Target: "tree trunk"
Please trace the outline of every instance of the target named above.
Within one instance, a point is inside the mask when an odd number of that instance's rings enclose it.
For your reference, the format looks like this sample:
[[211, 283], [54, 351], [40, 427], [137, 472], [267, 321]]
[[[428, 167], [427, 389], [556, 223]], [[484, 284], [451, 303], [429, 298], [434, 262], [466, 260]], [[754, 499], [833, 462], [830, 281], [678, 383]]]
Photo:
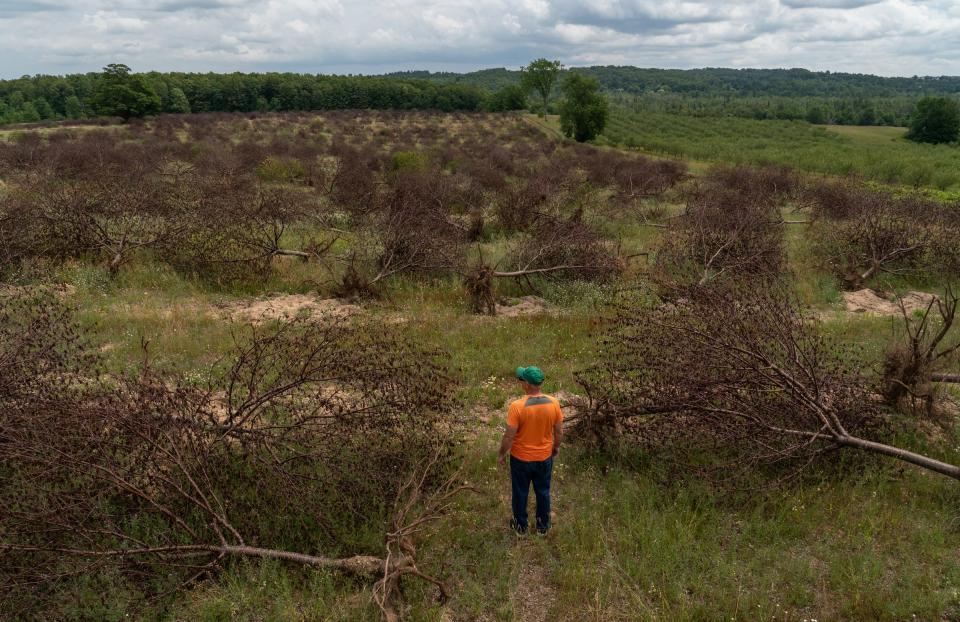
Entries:
[[960, 467], [902, 449], [876, 442], [851, 436], [836, 436], [835, 439], [839, 444], [880, 454], [910, 463], [943, 475], [960, 480]]
[[960, 374], [940, 373], [935, 373], [931, 375], [931, 380], [934, 382], [947, 383], [951, 383], [960, 384]]

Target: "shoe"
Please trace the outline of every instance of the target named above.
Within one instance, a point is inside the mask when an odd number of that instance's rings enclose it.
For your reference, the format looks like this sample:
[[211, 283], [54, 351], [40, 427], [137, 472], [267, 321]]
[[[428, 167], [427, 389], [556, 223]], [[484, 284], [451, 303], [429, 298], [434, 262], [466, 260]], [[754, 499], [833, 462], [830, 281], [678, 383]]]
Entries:
[[543, 536], [547, 535], [548, 530], [549, 532], [550, 527], [549, 525], [545, 526], [543, 526], [537, 525], [537, 533], [539, 536]]
[[515, 519], [511, 519], [509, 523], [510, 529], [514, 531], [518, 536], [523, 536], [527, 535], [528, 529], [526, 526], [521, 527], [516, 521]]

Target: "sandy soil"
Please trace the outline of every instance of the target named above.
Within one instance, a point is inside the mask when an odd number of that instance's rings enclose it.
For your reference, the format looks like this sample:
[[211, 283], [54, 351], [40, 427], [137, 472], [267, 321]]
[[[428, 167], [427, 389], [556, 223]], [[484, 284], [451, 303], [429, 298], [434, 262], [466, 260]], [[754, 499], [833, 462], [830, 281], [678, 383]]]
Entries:
[[234, 320], [256, 324], [281, 319], [291, 319], [301, 315], [340, 318], [350, 317], [361, 312], [361, 307], [335, 299], [320, 299], [314, 296], [302, 294], [287, 294], [229, 304], [224, 308], [224, 312]]
[[[846, 310], [853, 313], [866, 313], [876, 315], [897, 315], [901, 313], [900, 307], [895, 297], [891, 294], [885, 294], [881, 295], [870, 289], [863, 289], [855, 292], [843, 292], [843, 298]], [[905, 308], [908, 313], [925, 310], [932, 300], [936, 299], [936, 295], [916, 291], [912, 291], [903, 295], [901, 299]]]
[[506, 304], [496, 304], [496, 310], [497, 316], [509, 318], [542, 314], [554, 311], [554, 308], [545, 300], [536, 296], [525, 296], [518, 298], [508, 299]]

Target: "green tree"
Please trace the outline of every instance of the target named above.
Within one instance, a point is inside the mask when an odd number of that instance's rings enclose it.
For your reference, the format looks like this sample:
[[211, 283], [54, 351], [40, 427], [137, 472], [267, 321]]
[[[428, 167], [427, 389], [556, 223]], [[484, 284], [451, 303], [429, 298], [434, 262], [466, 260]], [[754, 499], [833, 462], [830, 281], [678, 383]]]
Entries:
[[168, 112], [175, 113], [190, 113], [191, 110], [189, 102], [183, 90], [177, 87], [173, 87], [169, 93], [170, 101], [168, 107]]
[[960, 108], [956, 101], [943, 97], [925, 97], [917, 102], [912, 118], [907, 138], [913, 141], [931, 143], [944, 143], [956, 141], [960, 135]]
[[19, 113], [19, 122], [37, 122], [41, 120], [41, 117], [33, 103], [34, 102], [27, 101], [21, 106]]
[[141, 117], [159, 112], [161, 105], [161, 99], [141, 74], [131, 74], [128, 66], [121, 64], [111, 64], [105, 67], [91, 98], [91, 104], [98, 114], [109, 116], [119, 116], [125, 121], [133, 117]]
[[805, 117], [808, 122], [812, 124], [823, 124], [827, 122], [827, 116], [822, 106], [816, 105], [808, 109]]
[[65, 99], [65, 112], [67, 117], [71, 119], [78, 119], [84, 116], [84, 108], [79, 98], [75, 95], [71, 95]]
[[39, 97], [33, 101], [34, 106], [42, 120], [54, 119], [56, 115], [50, 103], [43, 97]]
[[521, 71], [521, 83], [526, 92], [533, 91], [539, 94], [542, 100], [542, 108], [540, 112], [542, 118], [546, 113], [548, 100], [554, 85], [562, 68], [562, 64], [558, 61], [552, 61], [542, 58], [533, 61]]
[[569, 73], [562, 86], [564, 97], [560, 104], [560, 121], [561, 129], [567, 137], [572, 137], [580, 143], [594, 138], [601, 133], [606, 123], [608, 115], [608, 105], [606, 100], [599, 92], [599, 84], [596, 79], [576, 73]]
[[491, 95], [487, 102], [487, 109], [492, 112], [500, 112], [516, 110], [521, 110], [526, 108], [526, 92], [522, 86], [518, 85], [507, 85], [498, 90]]

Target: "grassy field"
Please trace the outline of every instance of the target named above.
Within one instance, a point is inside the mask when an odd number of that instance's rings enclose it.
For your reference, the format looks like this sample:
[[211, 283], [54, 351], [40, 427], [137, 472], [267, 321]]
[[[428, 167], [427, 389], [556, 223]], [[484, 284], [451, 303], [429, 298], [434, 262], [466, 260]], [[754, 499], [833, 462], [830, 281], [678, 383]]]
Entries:
[[[457, 381], [448, 391], [465, 403], [457, 422], [466, 478], [479, 492], [465, 496], [419, 549], [423, 570], [449, 581], [453, 600], [440, 605], [432, 588], [413, 581], [405, 591], [406, 619], [417, 621], [485, 621], [772, 620], [958, 620], [960, 614], [960, 489], [955, 481], [873, 457], [839, 477], [815, 472], [790, 483], [755, 482], [759, 488], [720, 489], [628, 447], [602, 454], [568, 443], [561, 453], [554, 475], [555, 527], [546, 538], [517, 539], [506, 528], [509, 512], [509, 476], [496, 467], [496, 450], [505, 417], [504, 403], [518, 392], [511, 372], [517, 365], [537, 363], [548, 372], [546, 391], [577, 392], [576, 374], [601, 355], [596, 346], [613, 287], [581, 282], [540, 285], [551, 312], [518, 317], [485, 317], [472, 314], [458, 280], [393, 278], [379, 299], [362, 301], [362, 318], [398, 326], [423, 344], [444, 349]], [[199, 376], [228, 351], [240, 323], [228, 310], [283, 294], [334, 295], [316, 264], [277, 257], [273, 277], [257, 286], [217, 286], [185, 276], [143, 255], [112, 279], [103, 266], [67, 261], [49, 279], [70, 286], [68, 296], [113, 373], [136, 367], [147, 341], [157, 367]], [[272, 621], [378, 620], [369, 587], [334, 572], [303, 570], [274, 561], [229, 563], [226, 571], [165, 602], [131, 610], [132, 594], [77, 587], [59, 611], [63, 620]], [[825, 129], [802, 124], [763, 123], [758, 127], [779, 129], [776, 138], [761, 138], [753, 121], [656, 118], [637, 119], [618, 109], [606, 136], [642, 149], [708, 160], [785, 163], [820, 172], [841, 172], [844, 157], [866, 157], [850, 167], [869, 164], [867, 145], [891, 139], [895, 156], [876, 156], [875, 164], [924, 153], [916, 166], [933, 166], [931, 176], [951, 187], [960, 182], [955, 147], [924, 148], [900, 142], [890, 128]], [[866, 359], [876, 362], [901, 320], [843, 312], [836, 280], [811, 260], [803, 226], [788, 232], [789, 259], [801, 298], [824, 318], [825, 331], [862, 348]], [[937, 439], [907, 428], [898, 440], [913, 449], [927, 449], [954, 463], [960, 460], [960, 427], [939, 428]], [[626, 250], [649, 249], [659, 231], [625, 217], [603, 217], [598, 224], [615, 235]], [[494, 239], [483, 245], [485, 255], [495, 257], [503, 241]], [[524, 293], [510, 282], [498, 291], [506, 296]], [[677, 197], [669, 197], [663, 209], [678, 211]]]
[[875, 181], [954, 192], [960, 191], [960, 148], [954, 145], [922, 145], [902, 139], [902, 128], [817, 126], [798, 121], [761, 121], [737, 118], [690, 117], [665, 113], [635, 112], [624, 106], [613, 105], [604, 137], [609, 143], [654, 153], [713, 162], [719, 161], [749, 164], [779, 164], [810, 172], [834, 175], [855, 175]]
[[829, 131], [851, 139], [855, 144], [881, 146], [888, 146], [892, 143], [898, 143], [899, 139], [903, 139], [907, 132], [907, 128], [879, 126], [853, 126], [831, 125], [817, 125]]
[[[463, 499], [456, 512], [446, 518], [422, 550], [427, 568], [446, 577], [454, 587], [454, 600], [441, 608], [429, 591], [413, 583], [408, 594], [410, 620], [802, 620], [807, 619], [948, 620], [960, 614], [960, 491], [952, 481], [873, 459], [860, 471], [838, 481], [816, 478], [755, 493], [718, 491], [678, 472], [664, 484], [664, 465], [626, 449], [610, 457], [567, 445], [555, 472], [556, 527], [546, 539], [517, 540], [504, 529], [509, 512], [509, 478], [495, 467], [495, 453], [504, 414], [502, 405], [517, 392], [510, 370], [519, 363], [539, 362], [551, 374], [545, 390], [577, 390], [573, 374], [593, 360], [599, 292], [587, 285], [559, 287], [547, 293], [561, 312], [520, 318], [483, 318], [470, 314], [455, 283], [420, 283], [396, 281], [387, 300], [364, 306], [373, 319], [404, 322], [420, 340], [447, 350], [460, 382], [450, 389], [467, 403], [461, 421], [467, 477], [481, 492]], [[99, 269], [78, 267], [64, 271], [62, 280], [77, 286], [73, 298], [117, 369], [136, 364], [142, 338], [149, 340], [158, 364], [200, 372], [226, 351], [235, 325], [217, 313], [218, 305], [251, 300], [241, 293], [213, 292], [144, 264], [112, 284]], [[202, 583], [167, 608], [140, 614], [166, 620], [376, 620], [366, 589], [333, 573], [299, 571], [271, 562], [239, 562], [217, 581]], [[897, 321], [837, 313], [827, 329], [860, 344], [871, 355], [878, 354]], [[124, 619], [127, 602], [122, 594], [78, 593], [76, 609], [63, 612], [67, 619]], [[818, 305], [830, 310], [829, 295], [814, 294]], [[954, 435], [952, 457], [960, 458], [960, 435]]]

